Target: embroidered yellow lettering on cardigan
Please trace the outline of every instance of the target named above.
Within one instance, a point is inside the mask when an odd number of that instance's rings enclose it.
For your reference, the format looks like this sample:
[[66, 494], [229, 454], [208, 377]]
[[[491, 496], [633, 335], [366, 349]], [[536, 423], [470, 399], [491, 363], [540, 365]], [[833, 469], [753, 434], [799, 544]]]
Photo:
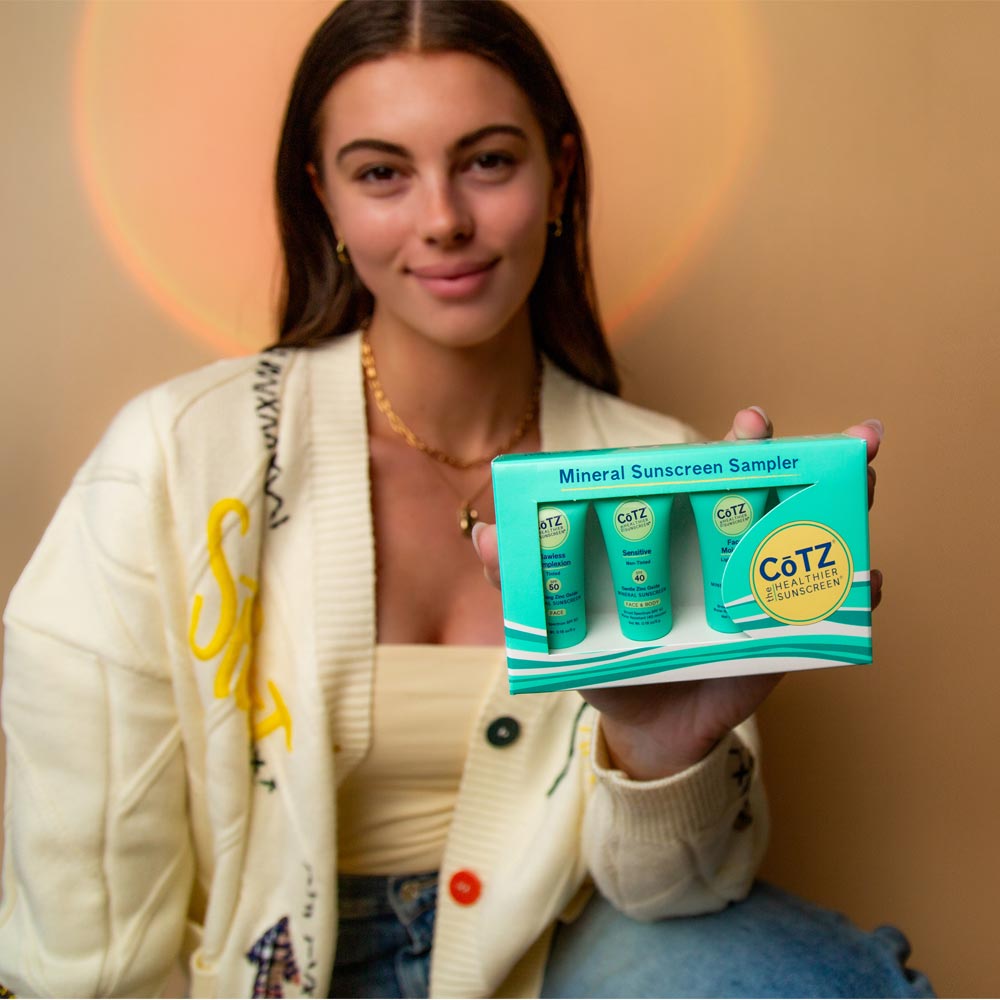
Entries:
[[287, 750], [292, 750], [292, 717], [276, 683], [267, 680], [267, 689], [274, 707], [265, 717], [258, 717], [269, 705], [254, 689], [255, 644], [262, 625], [262, 612], [257, 602], [258, 582], [240, 573], [238, 580], [247, 592], [240, 605], [237, 587], [223, 549], [223, 521], [233, 513], [239, 518], [241, 535], [245, 535], [250, 525], [250, 515], [245, 505], [237, 499], [227, 498], [217, 502], [210, 511], [207, 524], [207, 544], [210, 569], [219, 589], [219, 618], [211, 638], [205, 646], [198, 643], [197, 634], [204, 602], [201, 593], [194, 596], [189, 633], [189, 645], [197, 659], [208, 661], [223, 653], [214, 678], [213, 691], [215, 698], [224, 699], [231, 695], [240, 710], [247, 712], [252, 738], [257, 741], [280, 729], [284, 730]]
[[222, 547], [222, 524], [227, 514], [234, 513], [239, 517], [241, 534], [245, 535], [249, 527], [249, 513], [244, 504], [232, 497], [216, 502], [209, 514], [207, 525], [207, 544], [211, 571], [218, 585], [220, 593], [220, 610], [219, 619], [212, 638], [206, 646], [199, 646], [195, 640], [203, 604], [203, 597], [199, 593], [194, 599], [189, 638], [190, 646], [197, 657], [202, 660], [212, 659], [218, 654], [231, 636], [236, 618], [237, 596], [235, 584]]

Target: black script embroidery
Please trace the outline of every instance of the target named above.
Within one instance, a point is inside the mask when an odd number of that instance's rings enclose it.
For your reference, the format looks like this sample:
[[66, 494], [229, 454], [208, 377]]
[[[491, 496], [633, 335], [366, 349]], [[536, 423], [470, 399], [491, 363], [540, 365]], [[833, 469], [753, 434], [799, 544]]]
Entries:
[[306, 900], [302, 913], [303, 920], [307, 922], [310, 933], [303, 933], [303, 940], [306, 946], [305, 965], [302, 975], [301, 988], [303, 995], [312, 996], [315, 992], [317, 984], [315, 973], [318, 964], [315, 955], [315, 941], [311, 932], [316, 900], [318, 893], [315, 887], [313, 868], [307, 861], [303, 863], [306, 873]]
[[277, 458], [280, 417], [280, 380], [286, 355], [286, 351], [272, 351], [260, 357], [255, 372], [257, 380], [252, 387], [257, 401], [255, 408], [268, 456], [268, 463], [265, 473], [264, 494], [268, 502], [267, 525], [273, 530], [290, 519], [290, 515], [282, 513], [285, 501], [276, 487], [282, 471]]
[[251, 743], [251, 766], [253, 773], [253, 780], [255, 785], [262, 787], [272, 794], [278, 787], [276, 779], [265, 770], [262, 774], [262, 770], [268, 767], [267, 761], [260, 756], [256, 743]]
[[749, 790], [755, 766], [755, 761], [752, 753], [747, 749], [740, 747], [729, 748], [728, 756], [736, 759], [729, 762], [734, 766], [729, 776], [739, 785], [739, 794], [745, 796]]

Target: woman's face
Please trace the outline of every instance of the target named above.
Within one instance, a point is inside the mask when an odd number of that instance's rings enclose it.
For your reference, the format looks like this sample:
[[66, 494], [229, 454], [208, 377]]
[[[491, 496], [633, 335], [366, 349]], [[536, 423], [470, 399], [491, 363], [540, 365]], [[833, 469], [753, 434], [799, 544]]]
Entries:
[[452, 346], [471, 346], [516, 329], [527, 330], [527, 299], [541, 267], [547, 239], [547, 224], [561, 213], [566, 180], [576, 151], [568, 136], [558, 163], [552, 166], [546, 151], [543, 133], [522, 91], [505, 73], [483, 60], [463, 52], [426, 54], [400, 53], [354, 67], [339, 79], [323, 102], [322, 171], [312, 171], [314, 184], [358, 274], [375, 299], [374, 324], [414, 332]]

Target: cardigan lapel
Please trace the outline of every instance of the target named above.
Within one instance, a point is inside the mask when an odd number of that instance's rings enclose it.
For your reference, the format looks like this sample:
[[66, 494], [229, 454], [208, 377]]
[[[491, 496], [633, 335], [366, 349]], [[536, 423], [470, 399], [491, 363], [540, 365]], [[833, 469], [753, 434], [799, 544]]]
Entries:
[[324, 346], [310, 350], [309, 404], [310, 408], [310, 507], [314, 525], [313, 578], [315, 636], [317, 668], [329, 718], [333, 721], [338, 775], [343, 776], [366, 752], [370, 734], [371, 682], [376, 634], [375, 601], [375, 549], [369, 474], [369, 453], [359, 333], [338, 337]]

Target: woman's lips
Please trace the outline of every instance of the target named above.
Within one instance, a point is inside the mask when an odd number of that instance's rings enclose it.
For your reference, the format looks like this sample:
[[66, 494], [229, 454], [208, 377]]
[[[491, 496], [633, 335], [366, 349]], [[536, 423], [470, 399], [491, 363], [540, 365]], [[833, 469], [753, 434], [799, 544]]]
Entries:
[[476, 295], [485, 287], [499, 258], [483, 262], [452, 262], [447, 264], [408, 268], [408, 273], [426, 290], [436, 297], [443, 299], [461, 299]]

